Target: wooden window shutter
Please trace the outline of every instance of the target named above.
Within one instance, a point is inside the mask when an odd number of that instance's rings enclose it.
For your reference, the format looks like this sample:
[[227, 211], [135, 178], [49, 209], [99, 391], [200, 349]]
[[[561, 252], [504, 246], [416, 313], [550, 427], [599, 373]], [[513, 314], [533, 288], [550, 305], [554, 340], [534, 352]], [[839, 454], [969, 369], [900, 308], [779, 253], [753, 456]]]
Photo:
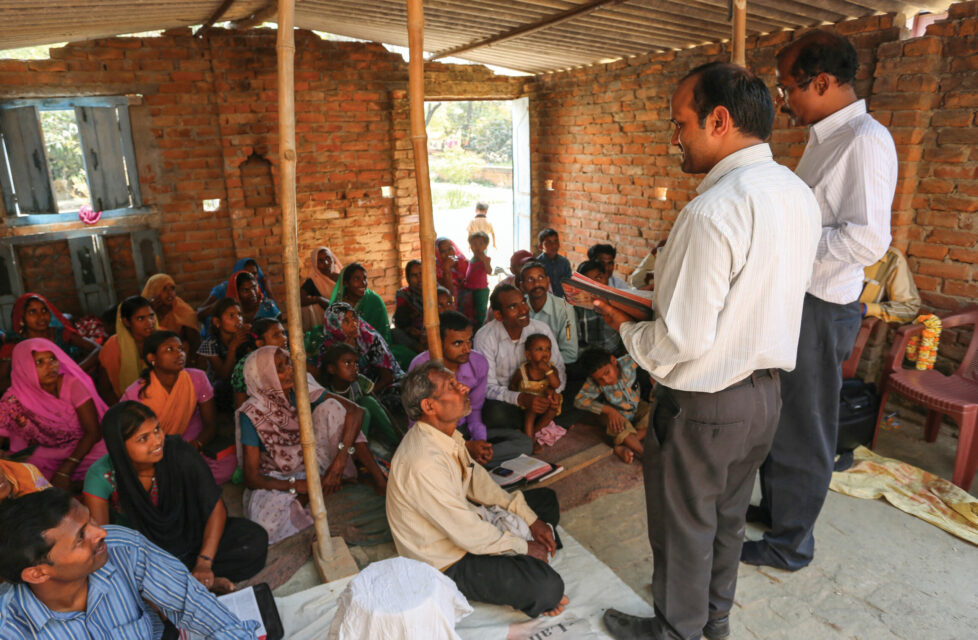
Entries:
[[[3, 167], [3, 186], [7, 215], [16, 215], [18, 207], [21, 214], [39, 214], [58, 213], [53, 193], [43, 137], [36, 107], [35, 106], [0, 109], [0, 133], [9, 163], [9, 167]], [[8, 171], [13, 184], [8, 184]]]
[[93, 207], [97, 211], [111, 210], [130, 206], [130, 197], [122, 144], [120, 126], [116, 107], [77, 106], [75, 109]]

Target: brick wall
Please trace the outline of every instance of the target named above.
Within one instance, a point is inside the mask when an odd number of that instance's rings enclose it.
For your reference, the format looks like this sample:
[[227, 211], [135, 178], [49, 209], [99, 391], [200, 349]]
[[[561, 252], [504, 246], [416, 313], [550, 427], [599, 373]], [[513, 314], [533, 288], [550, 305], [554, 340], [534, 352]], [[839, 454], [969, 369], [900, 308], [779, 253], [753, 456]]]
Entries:
[[[669, 98], [679, 79], [695, 66], [711, 60], [729, 60], [728, 45], [707, 45], [688, 50], [655, 54], [538, 77], [530, 87], [534, 231], [549, 225], [561, 232], [562, 246], [574, 263], [582, 259], [589, 244], [608, 241], [619, 247], [619, 270], [626, 275], [656, 241], [665, 238], [680, 209], [692, 198], [701, 176], [688, 177], [679, 171], [679, 150], [670, 147]], [[953, 5], [948, 20], [931, 25], [925, 37], [903, 40], [893, 14], [842, 22], [832, 28], [852, 39], [861, 63], [855, 84], [858, 95], [868, 99], [870, 111], [892, 132], [899, 153], [900, 171], [892, 218], [894, 244], [908, 253], [926, 308], [943, 313], [974, 304], [978, 294], [978, 152], [974, 152], [978, 106], [978, 1]], [[775, 53], [800, 32], [778, 32], [747, 40], [747, 64], [774, 87]], [[777, 115], [771, 144], [777, 160], [793, 168], [804, 150], [806, 130], [789, 127], [786, 115]], [[655, 187], [669, 188], [666, 201], [655, 200]], [[544, 180], [554, 180], [554, 191], [544, 190]]]
[[[154, 38], [116, 38], [73, 44], [52, 51], [51, 61], [0, 61], [0, 99], [76, 95], [141, 95], [130, 108], [143, 201], [154, 213], [138, 220], [159, 230], [167, 270], [177, 281], [180, 295], [192, 303], [201, 302], [216, 282], [226, 279], [237, 257], [258, 258], [279, 295], [284, 291], [280, 229], [275, 32], [264, 28], [242, 32], [210, 30], [205, 38], [194, 38], [189, 29], [176, 29]], [[372, 287], [391, 304], [400, 279], [399, 266], [420, 254], [417, 238], [417, 200], [407, 114], [408, 68], [402, 57], [374, 44], [323, 41], [310, 32], [297, 31], [295, 68], [299, 255], [303, 273], [313, 246], [330, 245], [345, 264], [357, 259], [366, 264]], [[426, 90], [431, 99], [516, 98], [526, 79], [495, 76], [483, 67], [431, 63], [426, 72]], [[113, 244], [113, 269], [120, 298], [140, 283], [127, 281], [123, 266], [132, 260]], [[58, 282], [32, 271], [30, 286], [41, 291], [60, 290]], [[27, 234], [38, 229], [0, 227], [0, 235]], [[218, 211], [204, 212], [203, 200], [220, 199]], [[78, 229], [80, 224], [46, 226], [43, 231]], [[68, 294], [62, 302], [68, 311], [79, 303]], [[381, 197], [381, 186], [393, 186], [392, 198]], [[117, 218], [102, 224], [126, 224]]]

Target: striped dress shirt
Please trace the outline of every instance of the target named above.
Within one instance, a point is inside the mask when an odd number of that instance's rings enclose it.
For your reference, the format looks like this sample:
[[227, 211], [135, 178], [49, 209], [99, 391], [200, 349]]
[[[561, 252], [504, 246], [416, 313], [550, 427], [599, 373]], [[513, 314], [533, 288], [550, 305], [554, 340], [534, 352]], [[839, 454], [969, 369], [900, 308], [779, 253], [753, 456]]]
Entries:
[[818, 204], [807, 185], [787, 168], [774, 162], [768, 144], [757, 144], [730, 154], [715, 165], [697, 188], [699, 195], [682, 209], [656, 262], [655, 320], [646, 322], [625, 322], [619, 329], [629, 354], [657, 381], [673, 389], [702, 392], [717, 392], [749, 376], [754, 370], [770, 368], [794, 369], [803, 300], [820, 231]]
[[[486, 398], [517, 405], [519, 392], [509, 390], [508, 386], [511, 376], [525, 359], [525, 341], [530, 335], [541, 333], [549, 337], [553, 347], [557, 345], [556, 339], [548, 326], [542, 322], [531, 318], [527, 327], [524, 328], [518, 340], [512, 340], [502, 323], [496, 320], [491, 321], [478, 330], [474, 339], [474, 349], [485, 356], [489, 364]], [[557, 371], [561, 383], [556, 392], [562, 392], [566, 384], [566, 375], [565, 364], [558, 348], [552, 348], [552, 361]]]
[[255, 640], [257, 622], [242, 622], [197, 581], [176, 558], [150, 542], [139, 533], [123, 527], [104, 526], [107, 533], [105, 540], [109, 557], [105, 565], [89, 576], [89, 591], [86, 611], [54, 612], [38, 600], [27, 584], [16, 584], [0, 598], [0, 640], [13, 640], [155, 640], [161, 637], [164, 628], [159, 616], [146, 603], [152, 603], [176, 626], [216, 640]]
[[856, 301], [861, 293], [865, 268], [883, 257], [891, 241], [890, 226], [891, 212], [898, 172], [898, 162], [894, 142], [887, 129], [867, 113], [865, 101], [859, 100], [811, 126], [809, 140], [795, 173], [812, 188], [821, 210], [822, 230], [808, 291], [815, 296], [830, 303], [845, 304]]

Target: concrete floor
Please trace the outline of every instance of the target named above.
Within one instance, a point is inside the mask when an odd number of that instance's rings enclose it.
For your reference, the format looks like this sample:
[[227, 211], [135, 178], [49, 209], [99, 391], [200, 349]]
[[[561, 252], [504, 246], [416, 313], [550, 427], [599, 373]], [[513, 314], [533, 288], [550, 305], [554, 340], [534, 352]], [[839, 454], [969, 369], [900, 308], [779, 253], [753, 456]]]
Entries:
[[[816, 555], [813, 564], [797, 573], [740, 565], [736, 602], [731, 621], [733, 639], [773, 639], [948, 640], [978, 637], [978, 548], [881, 501], [861, 500], [830, 492], [816, 526]], [[639, 487], [623, 493], [607, 496], [562, 514], [562, 525], [647, 601], [652, 602], [650, 587], [652, 564], [647, 532], [643, 489]], [[949, 479], [957, 441], [945, 433], [933, 444], [922, 443], [922, 427], [905, 423], [898, 430], [881, 433], [878, 454], [907, 461]], [[748, 524], [747, 538], [759, 539], [764, 530]]]
[[[860, 500], [830, 492], [816, 527], [816, 557], [812, 565], [795, 573], [741, 565], [735, 607], [731, 617], [732, 639], [766, 639], [952, 640], [978, 637], [978, 548], [880, 501]], [[562, 514], [561, 525], [651, 604], [652, 559], [647, 534], [643, 488], [639, 486], [623, 493], [608, 495]], [[945, 477], [950, 477], [957, 440], [943, 433], [936, 444], [923, 444], [921, 426], [905, 422], [899, 429], [882, 433], [877, 451], [884, 456], [897, 457]], [[318, 576], [310, 561], [287, 583], [274, 592], [279, 597], [318, 584]], [[359, 566], [394, 554], [393, 544], [350, 548]], [[748, 538], [760, 538], [762, 530], [748, 524]]]

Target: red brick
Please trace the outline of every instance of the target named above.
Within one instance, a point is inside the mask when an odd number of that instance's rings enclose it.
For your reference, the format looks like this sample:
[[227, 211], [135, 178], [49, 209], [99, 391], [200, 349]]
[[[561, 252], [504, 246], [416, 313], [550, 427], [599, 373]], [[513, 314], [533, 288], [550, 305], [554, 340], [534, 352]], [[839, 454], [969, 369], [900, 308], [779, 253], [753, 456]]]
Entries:
[[931, 232], [927, 237], [928, 242], [936, 244], [943, 244], [964, 247], [973, 247], [978, 241], [978, 233], [974, 233], [955, 230], [950, 230], [938, 229]]
[[917, 272], [924, 275], [929, 275], [949, 279], [962, 280], [968, 278], [970, 271], [970, 267], [964, 264], [941, 262], [934, 262], [923, 260], [917, 262]]
[[954, 248], [950, 250], [948, 257], [952, 260], [974, 264], [978, 264], [978, 250], [971, 250]]
[[978, 283], [972, 283], [956, 281], [945, 281], [942, 287], [942, 292], [948, 295], [967, 298], [971, 300], [978, 300]]
[[930, 244], [919, 242], [912, 242], [909, 246], [907, 251], [908, 255], [936, 259], [943, 259], [948, 253], [948, 247], [935, 244]]
[[903, 55], [909, 57], [914, 57], [932, 55], [939, 55], [942, 51], [942, 42], [940, 38], [931, 36], [916, 38], [905, 42], [903, 48]]

